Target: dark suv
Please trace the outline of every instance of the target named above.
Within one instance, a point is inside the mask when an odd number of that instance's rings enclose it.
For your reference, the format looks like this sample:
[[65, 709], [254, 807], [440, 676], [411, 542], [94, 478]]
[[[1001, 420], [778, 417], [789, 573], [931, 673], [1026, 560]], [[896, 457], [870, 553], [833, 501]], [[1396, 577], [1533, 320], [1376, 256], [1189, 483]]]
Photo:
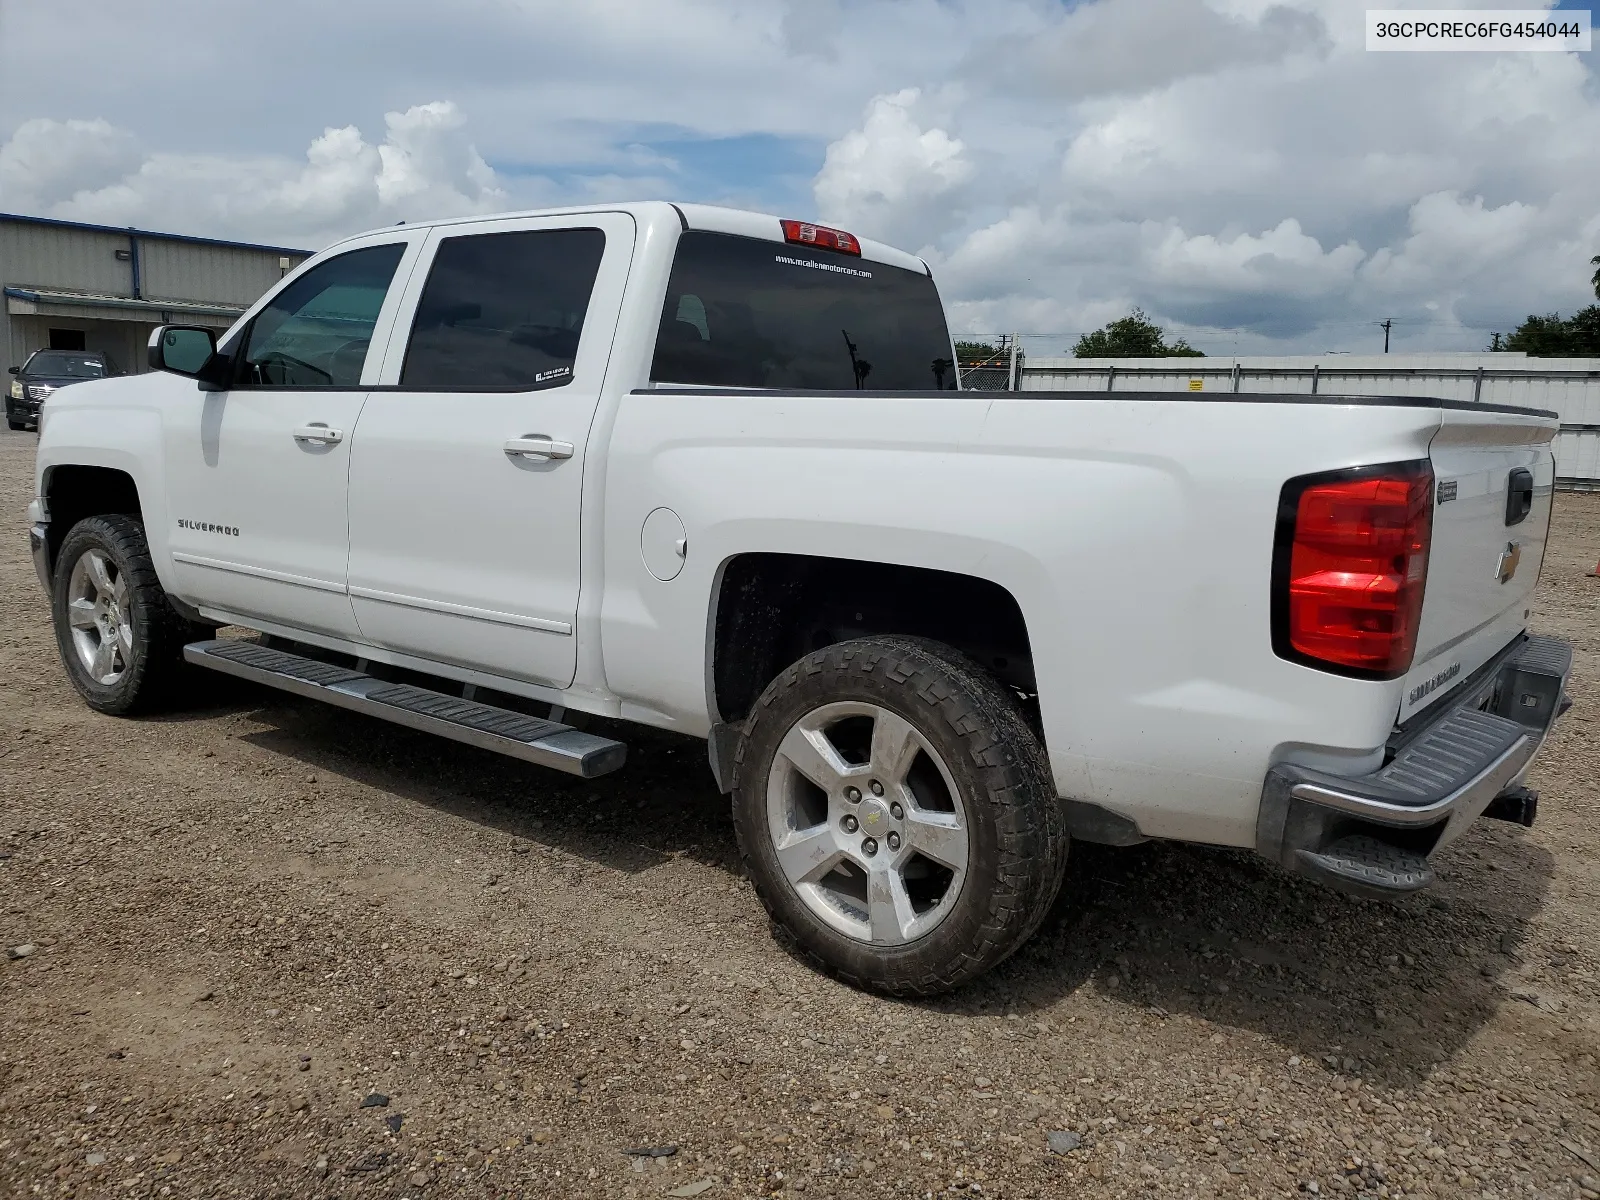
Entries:
[[8, 427], [14, 431], [37, 427], [41, 403], [57, 389], [75, 383], [123, 374], [114, 360], [104, 352], [38, 350], [22, 366], [9, 368], [13, 378], [7, 393], [6, 412]]

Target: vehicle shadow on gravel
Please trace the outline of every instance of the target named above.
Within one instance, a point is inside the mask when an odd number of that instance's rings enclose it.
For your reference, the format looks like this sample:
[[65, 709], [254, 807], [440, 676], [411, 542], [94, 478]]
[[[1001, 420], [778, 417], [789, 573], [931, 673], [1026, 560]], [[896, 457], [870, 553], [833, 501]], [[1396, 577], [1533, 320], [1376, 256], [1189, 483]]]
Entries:
[[216, 694], [222, 706], [273, 726], [242, 739], [314, 770], [335, 774], [532, 843], [546, 845], [612, 870], [639, 873], [678, 856], [739, 872], [727, 798], [714, 787], [703, 740], [595, 719], [585, 728], [628, 742], [628, 763], [619, 773], [587, 781], [308, 700], [303, 701], [238, 681], [224, 680], [235, 688]]
[[1361, 901], [1288, 874], [1247, 851], [1157, 843], [1121, 850], [1076, 843], [1064, 893], [1034, 941], [993, 975], [947, 1002], [954, 1011], [1043, 1009], [1068, 992], [1088, 987], [1133, 1011], [1188, 1014], [1223, 1027], [1259, 1032], [1306, 1058], [1336, 1059], [1340, 1069], [1400, 1084], [1424, 1075], [1470, 1040], [1499, 1004], [1519, 963], [1528, 924], [1545, 904], [1555, 860], [1509, 825], [1482, 820], [1438, 858], [1441, 880], [1433, 889], [1398, 902]]
[[[1119, 850], [1076, 842], [1061, 898], [1034, 939], [1011, 961], [953, 996], [932, 1003], [946, 1012], [973, 1015], [1005, 1011], [1040, 1019], [1057, 1002], [1087, 987], [1132, 1013], [1179, 1013], [1267, 1036], [1296, 1052], [1399, 1084], [1425, 1073], [1460, 1049], [1489, 1017], [1518, 965], [1527, 925], [1545, 904], [1554, 860], [1513, 826], [1481, 820], [1439, 859], [1441, 883], [1399, 903], [1359, 901], [1290, 875], [1248, 852], [1158, 842]], [[618, 871], [638, 873], [680, 856], [737, 874], [740, 869], [725, 797], [716, 792], [701, 741], [635, 726], [591, 725], [629, 741], [629, 765], [612, 776], [587, 782], [337, 709], [240, 684], [217, 692], [218, 703], [271, 726], [243, 739], [316, 771], [332, 773], [491, 829]]]

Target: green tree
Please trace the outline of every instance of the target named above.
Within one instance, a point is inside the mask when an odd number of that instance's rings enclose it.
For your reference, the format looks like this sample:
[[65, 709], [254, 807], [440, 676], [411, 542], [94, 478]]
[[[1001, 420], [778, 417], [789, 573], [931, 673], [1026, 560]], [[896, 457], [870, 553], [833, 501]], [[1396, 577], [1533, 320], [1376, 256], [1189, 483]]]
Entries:
[[1520, 351], [1532, 357], [1600, 357], [1600, 305], [1591, 305], [1564, 319], [1557, 312], [1540, 316], [1530, 314], [1518, 328], [1508, 335], [1493, 334], [1489, 350]]
[[1111, 322], [1101, 329], [1080, 337], [1073, 351], [1075, 358], [1107, 358], [1204, 357], [1204, 353], [1193, 348], [1180, 338], [1169, 344], [1165, 340], [1165, 331], [1149, 319], [1141, 309], [1135, 308], [1130, 315]]
[[1575, 355], [1582, 357], [1600, 357], [1600, 305], [1590, 305], [1574, 314], [1569, 323]]
[[1002, 353], [1000, 347], [986, 342], [967, 340], [956, 340], [954, 344], [958, 358], [964, 360], [970, 359], [991, 358]]

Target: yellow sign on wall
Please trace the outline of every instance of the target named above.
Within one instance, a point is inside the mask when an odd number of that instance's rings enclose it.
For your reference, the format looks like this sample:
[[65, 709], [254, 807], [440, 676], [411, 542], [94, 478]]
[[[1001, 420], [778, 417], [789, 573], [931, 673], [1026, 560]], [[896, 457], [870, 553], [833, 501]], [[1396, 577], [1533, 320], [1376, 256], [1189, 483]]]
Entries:
[[1191, 391], [1199, 391], [1203, 390], [1203, 379], [1197, 378], [1191, 378], [1188, 382], [1188, 389]]

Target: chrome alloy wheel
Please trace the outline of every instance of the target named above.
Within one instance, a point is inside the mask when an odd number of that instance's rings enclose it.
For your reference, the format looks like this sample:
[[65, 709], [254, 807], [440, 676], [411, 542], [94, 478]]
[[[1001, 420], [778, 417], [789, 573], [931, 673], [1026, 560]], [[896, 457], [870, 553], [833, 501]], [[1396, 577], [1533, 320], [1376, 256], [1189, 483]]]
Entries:
[[786, 733], [773, 760], [766, 787], [768, 829], [782, 873], [811, 912], [836, 931], [861, 942], [882, 946], [906, 944], [927, 934], [952, 912], [966, 875], [970, 847], [967, 815], [949, 770], [930, 743], [906, 720], [877, 704], [849, 701], [826, 704], [802, 716]]
[[128, 582], [113, 560], [100, 549], [91, 548], [79, 557], [70, 574], [66, 607], [72, 642], [84, 670], [94, 682], [103, 686], [114, 685], [128, 668], [132, 655], [133, 639]]

